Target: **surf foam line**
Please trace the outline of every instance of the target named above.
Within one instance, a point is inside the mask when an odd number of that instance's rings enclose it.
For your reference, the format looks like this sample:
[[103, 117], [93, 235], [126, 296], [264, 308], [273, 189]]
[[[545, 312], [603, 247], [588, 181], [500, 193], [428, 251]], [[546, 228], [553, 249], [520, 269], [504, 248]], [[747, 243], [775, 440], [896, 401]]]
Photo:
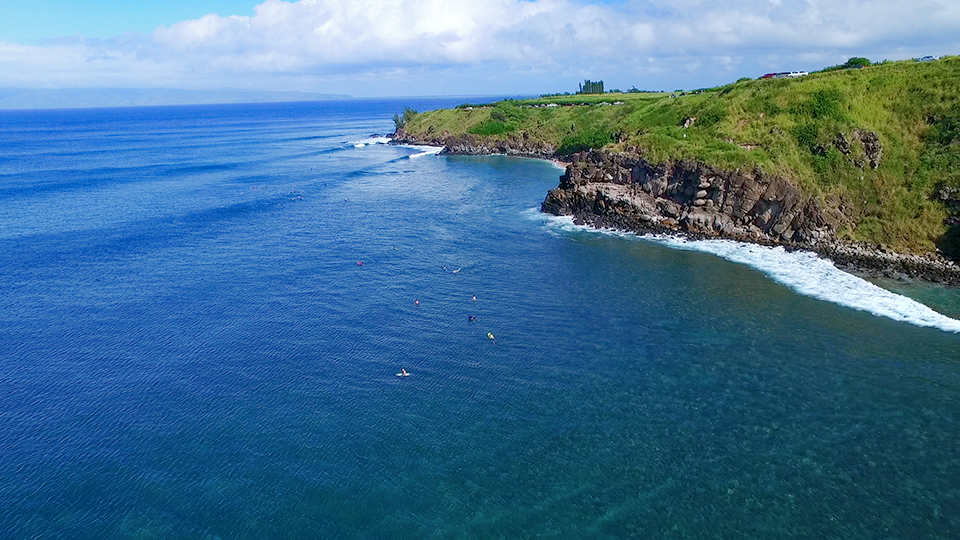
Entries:
[[601, 230], [574, 224], [571, 217], [547, 216], [547, 227], [563, 232], [586, 231], [602, 234], [610, 234], [625, 238], [637, 238], [677, 249], [707, 253], [756, 269], [781, 284], [800, 294], [865, 312], [918, 326], [936, 328], [947, 332], [960, 333], [960, 321], [946, 316], [914, 300], [887, 290], [835, 267], [832, 262], [808, 251], [788, 251], [781, 247], [772, 247], [721, 239], [693, 240], [678, 236], [646, 235], [638, 236], [627, 232], [611, 230]]
[[366, 146], [381, 144], [385, 144], [389, 143], [392, 139], [388, 137], [376, 136], [378, 137], [372, 137], [359, 141], [351, 143], [353, 147], [358, 148], [362, 148]]
[[440, 146], [432, 146], [410, 145], [399, 145], [402, 147], [414, 149], [420, 151], [419, 153], [410, 155], [408, 159], [412, 159], [419, 158], [425, 156], [432, 155], [436, 155], [443, 151], [444, 147]]
[[[440, 146], [413, 145], [405, 144], [400, 144], [396, 147], [412, 149], [420, 152], [407, 156], [410, 159], [431, 155], [435, 155], [440, 153], [444, 147]], [[356, 142], [350, 143], [354, 148], [362, 148], [364, 147], [390, 143], [393, 139], [389, 137], [373, 137]]]

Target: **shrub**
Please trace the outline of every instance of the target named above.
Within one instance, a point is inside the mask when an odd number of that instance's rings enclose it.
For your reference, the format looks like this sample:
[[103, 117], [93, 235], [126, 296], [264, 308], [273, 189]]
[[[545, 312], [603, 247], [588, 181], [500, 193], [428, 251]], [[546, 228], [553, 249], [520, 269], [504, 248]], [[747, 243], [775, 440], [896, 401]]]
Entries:
[[805, 123], [797, 126], [793, 128], [792, 133], [797, 140], [799, 146], [812, 151], [814, 147], [817, 143], [817, 139], [819, 132], [817, 125], [812, 123]]
[[712, 106], [700, 112], [697, 118], [696, 124], [702, 127], [707, 127], [712, 126], [722, 121], [726, 115], [726, 108], [720, 104], [715, 106]]
[[847, 69], [854, 68], [859, 68], [871, 65], [871, 62], [867, 58], [861, 57], [852, 57], [842, 66]]
[[829, 118], [839, 120], [843, 120], [843, 112], [842, 95], [840, 91], [834, 87], [830, 89], [820, 90], [815, 91], [804, 101], [796, 107], [795, 113], [802, 116], [807, 116], [816, 119], [825, 119]]
[[466, 131], [469, 133], [482, 136], [490, 136], [503, 134], [515, 130], [515, 128], [503, 122], [493, 120], [480, 123]]
[[592, 130], [569, 135], [563, 138], [560, 145], [557, 150], [557, 153], [567, 155], [582, 151], [601, 148], [607, 144], [614, 142], [612, 134], [603, 130]]
[[844, 64], [832, 66], [820, 70], [820, 72], [827, 72], [848, 69], [857, 69], [871, 65], [871, 62], [867, 58], [861, 57], [853, 57], [849, 59]]
[[929, 144], [935, 144], [943, 146], [948, 146], [960, 140], [960, 118], [954, 117], [946, 117], [933, 123], [933, 125], [927, 132], [924, 137], [925, 141]]
[[495, 109], [495, 110], [491, 112], [490, 116], [490, 120], [496, 122], [504, 123], [504, 124], [508, 122], [508, 119], [504, 111]]

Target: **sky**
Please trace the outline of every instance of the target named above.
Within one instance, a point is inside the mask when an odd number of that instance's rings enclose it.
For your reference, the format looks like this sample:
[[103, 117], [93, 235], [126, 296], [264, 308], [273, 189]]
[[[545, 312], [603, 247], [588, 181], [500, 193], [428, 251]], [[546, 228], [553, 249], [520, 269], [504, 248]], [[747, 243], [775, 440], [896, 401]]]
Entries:
[[296, 2], [277, 0], [166, 0], [148, 3], [113, 0], [5, 0], [0, 19], [0, 89], [151, 89], [285, 91], [379, 97], [450, 95], [529, 95], [576, 91], [581, 80], [603, 80], [607, 89], [675, 90], [710, 87], [769, 72], [820, 69], [857, 56], [876, 61], [960, 54], [960, 3], [956, 0], [720, 0], [303, 0]]

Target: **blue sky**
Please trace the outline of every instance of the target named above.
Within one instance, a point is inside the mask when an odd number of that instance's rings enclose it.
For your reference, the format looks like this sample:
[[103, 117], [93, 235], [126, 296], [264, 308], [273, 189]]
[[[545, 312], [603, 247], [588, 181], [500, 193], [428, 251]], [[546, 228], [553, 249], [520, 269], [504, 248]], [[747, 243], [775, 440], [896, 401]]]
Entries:
[[360, 97], [433, 95], [527, 94], [574, 91], [582, 79], [604, 80], [607, 88], [669, 90], [712, 86], [773, 71], [818, 69], [860, 55], [875, 61], [960, 53], [960, 2], [936, 0], [873, 0], [732, 0], [725, 2], [690, 0], [309, 0], [298, 1], [186, 0], [140, 3], [100, 0], [16, 0], [6, 2], [0, 22], [0, 88], [150, 88], [204, 90], [230, 89], [348, 94]]
[[17, 2], [6, 2], [0, 18], [0, 41], [33, 44], [47, 38], [83, 35], [89, 38], [107, 38], [129, 32], [151, 33], [157, 26], [168, 26], [181, 21], [196, 19], [208, 14], [253, 16], [253, 6], [259, 2], [244, 0], [169, 0], [150, 2], [135, 2], [111, 0], [32, 0]]

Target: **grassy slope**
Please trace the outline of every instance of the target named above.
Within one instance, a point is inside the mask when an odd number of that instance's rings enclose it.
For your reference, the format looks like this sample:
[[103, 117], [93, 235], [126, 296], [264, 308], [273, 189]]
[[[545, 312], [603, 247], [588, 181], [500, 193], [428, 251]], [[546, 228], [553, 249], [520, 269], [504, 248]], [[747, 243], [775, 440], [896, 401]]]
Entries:
[[[666, 93], [579, 95], [501, 102], [493, 106], [434, 111], [418, 115], [405, 126], [408, 132], [421, 135], [468, 132], [497, 139], [521, 132], [548, 142], [567, 152], [601, 145], [611, 150], [640, 149], [650, 162], [689, 158], [729, 168], [758, 168], [792, 179], [798, 186], [826, 201], [841, 202], [844, 212], [857, 223], [855, 229], [841, 232], [852, 239], [884, 243], [901, 251], [928, 252], [945, 232], [945, 207], [930, 196], [940, 185], [960, 186], [960, 57], [949, 57], [933, 62], [894, 62], [853, 70], [823, 72], [796, 79], [745, 80], [729, 85], [676, 97]], [[864, 151], [853, 135], [859, 129], [877, 133], [884, 154], [877, 170], [863, 165]], [[839, 132], [851, 143], [852, 154], [844, 156], [832, 143]], [[549, 103], [576, 103], [580, 106], [532, 107]], [[685, 118], [697, 117], [692, 127], [682, 128]]]

